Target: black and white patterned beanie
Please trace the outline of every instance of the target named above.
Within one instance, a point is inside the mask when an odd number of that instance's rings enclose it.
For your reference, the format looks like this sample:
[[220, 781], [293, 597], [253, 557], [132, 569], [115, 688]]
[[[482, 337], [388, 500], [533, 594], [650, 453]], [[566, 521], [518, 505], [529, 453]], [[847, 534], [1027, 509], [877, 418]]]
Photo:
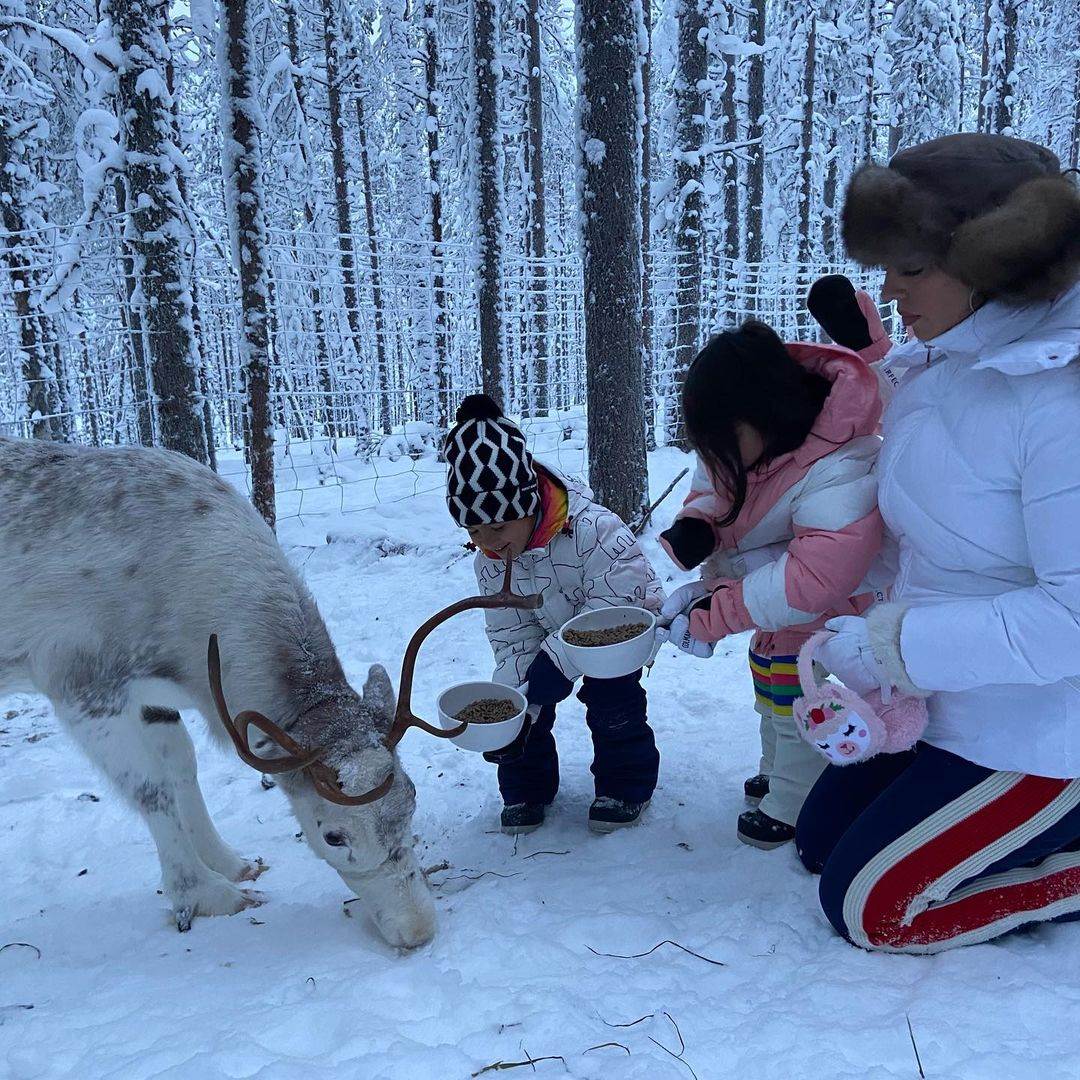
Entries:
[[523, 435], [519, 428], [503, 415], [498, 405], [489, 397], [483, 394], [466, 397], [456, 415], [456, 425], [448, 434], [445, 445], [445, 455], [448, 465], [447, 502], [451, 516], [462, 528], [520, 520], [536, 514], [540, 507], [537, 476]]

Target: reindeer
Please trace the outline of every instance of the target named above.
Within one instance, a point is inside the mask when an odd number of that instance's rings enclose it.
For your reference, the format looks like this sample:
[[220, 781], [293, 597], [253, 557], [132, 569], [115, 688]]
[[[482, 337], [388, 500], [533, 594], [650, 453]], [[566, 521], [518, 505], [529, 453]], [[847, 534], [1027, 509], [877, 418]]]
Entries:
[[[0, 438], [0, 594], [5, 607], [0, 629], [0, 690], [44, 693], [71, 736], [145, 819], [158, 850], [165, 890], [179, 931], [189, 930], [193, 917], [234, 914], [262, 900], [240, 884], [253, 881], [266, 869], [261, 860], [243, 858], [221, 840], [199, 790], [194, 749], [178, 710], [198, 709], [223, 744], [230, 740], [246, 764], [277, 776], [311, 848], [338, 872], [391, 946], [414, 947], [429, 941], [435, 929], [434, 903], [411, 846], [415, 791], [394, 750], [409, 726], [446, 738], [464, 730], [435, 728], [411, 714], [412, 672], [421, 641], [439, 622], [470, 607], [539, 605], [539, 598], [510, 595], [508, 580], [501, 596], [463, 600], [429, 619], [415, 634], [403, 661], [400, 704], [385, 669], [372, 665], [361, 695], [349, 685], [317, 606], [260, 516], [232, 487], [208, 469], [176, 453], [146, 448], [96, 449]], [[234, 719], [229, 701], [246, 706]]]

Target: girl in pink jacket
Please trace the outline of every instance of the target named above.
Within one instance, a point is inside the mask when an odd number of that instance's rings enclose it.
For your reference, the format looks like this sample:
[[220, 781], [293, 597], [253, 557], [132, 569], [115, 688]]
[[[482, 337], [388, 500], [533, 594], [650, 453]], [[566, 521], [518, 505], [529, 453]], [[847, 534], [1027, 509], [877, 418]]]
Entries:
[[699, 461], [691, 492], [673, 525], [661, 537], [662, 544], [680, 569], [703, 565], [702, 580], [676, 590], [663, 608], [672, 643], [697, 656], [710, 656], [716, 642], [732, 634], [756, 630], [749, 654], [762, 741], [760, 772], [745, 783], [746, 798], [757, 808], [739, 815], [738, 836], [745, 842], [768, 850], [793, 838], [797, 813], [825, 763], [799, 736], [792, 720], [792, 702], [801, 694], [794, 661], [803, 642], [830, 617], [861, 612], [868, 605], [859, 588], [882, 544], [882, 529], [873, 470], [880, 442], [876, 433], [881, 413], [877, 376], [866, 364], [888, 351], [888, 338], [867, 296], [870, 331], [860, 353], [839, 346], [783, 343], [769, 326], [752, 321], [714, 337], [700, 352], [687, 372], [682, 395], [687, 438]]

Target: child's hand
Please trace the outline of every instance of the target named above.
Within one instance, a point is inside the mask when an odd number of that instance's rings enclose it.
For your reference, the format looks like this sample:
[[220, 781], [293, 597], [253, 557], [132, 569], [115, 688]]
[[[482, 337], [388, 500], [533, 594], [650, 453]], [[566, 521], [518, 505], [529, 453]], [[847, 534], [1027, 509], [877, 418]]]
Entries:
[[657, 630], [658, 638], [661, 634], [665, 635], [667, 640], [683, 651], [697, 658], [708, 658], [712, 656], [715, 649], [715, 643], [702, 641], [692, 635], [688, 615], [680, 614], [674, 618], [669, 628]]
[[671, 627], [677, 616], [686, 614], [696, 604], [711, 594], [713, 590], [699, 581], [682, 586], [676, 590], [665, 600], [658, 617], [658, 626], [663, 627]]
[[859, 301], [859, 296], [850, 280], [842, 275], [827, 275], [814, 282], [808, 294], [807, 306], [811, 314], [825, 332], [835, 343], [856, 351], [864, 350], [886, 334], [875, 308], [870, 316]]
[[548, 706], [557, 704], [569, 697], [573, 690], [573, 683], [559, 669], [546, 651], [541, 650], [531, 664], [526, 674], [526, 696], [530, 705]]
[[680, 569], [689, 570], [699, 565], [713, 552], [716, 546], [716, 539], [712, 528], [707, 522], [697, 518], [684, 518], [677, 518], [671, 526], [660, 534], [659, 541], [661, 546]]

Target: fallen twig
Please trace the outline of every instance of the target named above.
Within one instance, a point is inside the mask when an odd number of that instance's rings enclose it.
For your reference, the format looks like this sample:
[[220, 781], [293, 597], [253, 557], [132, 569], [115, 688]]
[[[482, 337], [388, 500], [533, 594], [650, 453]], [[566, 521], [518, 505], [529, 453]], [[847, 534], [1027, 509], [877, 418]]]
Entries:
[[10, 948], [22, 947], [34, 950], [37, 955], [36, 958], [41, 959], [42, 955], [41, 950], [36, 946], [32, 944], [24, 942], [10, 942], [0, 947], [0, 953], [1, 953]]
[[475, 874], [465, 873], [451, 876], [444, 879], [438, 883], [436, 887], [447, 884], [449, 882], [462, 879], [472, 881], [477, 881], [487, 876], [493, 876], [505, 879], [513, 878], [522, 875], [519, 873], [504, 874], [493, 871], [485, 871]]
[[470, 1075], [475, 1078], [490, 1072], [499, 1071], [504, 1071], [526, 1066], [534, 1067], [537, 1063], [549, 1060], [557, 1060], [566, 1065], [565, 1059], [559, 1055], [544, 1056], [533, 1058], [526, 1052], [526, 1060], [513, 1062], [499, 1061], [486, 1066], [480, 1070]]
[[914, 1035], [909, 1014], [905, 1014], [909, 1035], [915, 1056], [920, 1078], [925, 1079], [925, 1074]]
[[689, 468], [684, 468], [675, 478], [664, 491], [645, 511], [639, 521], [634, 524], [631, 530], [635, 536], [639, 536], [648, 524], [654, 511], [667, 498], [677, 485], [689, 471]]
[[427, 877], [435, 873], [441, 872], [450, 868], [449, 861], [444, 860], [427, 868], [423, 872], [426, 878]]
[[678, 1053], [672, 1050], [656, 1039], [651, 1036], [647, 1036], [651, 1042], [687, 1067], [694, 1080], [698, 1080], [697, 1074], [689, 1063], [684, 1059], [685, 1047], [685, 1043], [678, 1025], [672, 1016], [664, 1010], [663, 1014], [669, 1021], [672, 1025], [679, 1039], [680, 1047]]
[[628, 1056], [632, 1056], [630, 1049], [623, 1044], [616, 1042], [606, 1042], [589, 1048], [582, 1052], [583, 1055], [593, 1051], [609, 1047], [615, 1047], [623, 1049], [627, 1054]]
[[7, 1010], [33, 1010], [35, 1006], [31, 1004], [14, 1003], [11, 1004], [0, 1006], [0, 1011]]
[[560, 856], [570, 854], [569, 850], [562, 851], [548, 850], [540, 850], [542, 851], [537, 851], [525, 856], [524, 857], [523, 861], [535, 857], [543, 855], [553, 855]]
[[645, 1021], [653, 1018], [656, 1014], [648, 1014], [628, 1023], [611, 1023], [606, 1021], [597, 1012], [597, 1015], [606, 1026], [613, 1028], [630, 1028]]
[[613, 954], [598, 951], [590, 946], [585, 947], [595, 955], [603, 957], [625, 959], [634, 959], [647, 957], [665, 945], [671, 945], [690, 955], [715, 966], [727, 966], [724, 962], [712, 959], [694, 951], [671, 939], [665, 939], [646, 951], [636, 954]]

